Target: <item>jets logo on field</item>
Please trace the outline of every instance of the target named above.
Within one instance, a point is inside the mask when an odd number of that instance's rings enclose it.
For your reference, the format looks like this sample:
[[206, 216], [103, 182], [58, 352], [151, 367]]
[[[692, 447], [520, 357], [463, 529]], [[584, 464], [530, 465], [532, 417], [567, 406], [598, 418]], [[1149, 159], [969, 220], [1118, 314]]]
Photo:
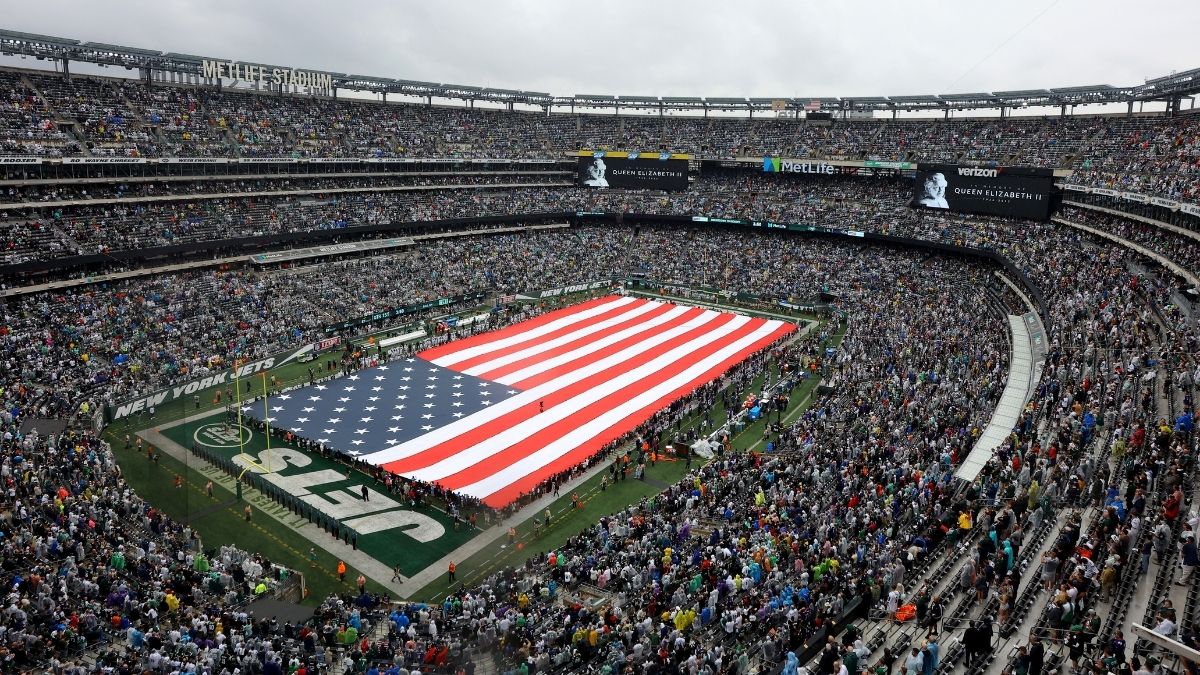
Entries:
[[244, 426], [236, 424], [218, 424], [205, 425], [196, 430], [194, 434], [194, 440], [202, 445], [213, 448], [237, 448], [249, 442], [253, 437], [252, 430]]

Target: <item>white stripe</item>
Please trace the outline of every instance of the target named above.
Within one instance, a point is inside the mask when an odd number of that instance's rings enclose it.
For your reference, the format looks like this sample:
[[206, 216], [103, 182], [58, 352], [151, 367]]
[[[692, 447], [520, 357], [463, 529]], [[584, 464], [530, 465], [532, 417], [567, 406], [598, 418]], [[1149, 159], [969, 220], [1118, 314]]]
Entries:
[[614, 367], [682, 334], [709, 323], [722, 316], [722, 312], [707, 310], [686, 323], [652, 336], [617, 353], [593, 362], [475, 413], [400, 444], [359, 458], [373, 464], [382, 464], [419, 454], [438, 444], [449, 440], [523, 406], [533, 404], [557, 390]]
[[581, 346], [576, 349], [538, 362], [494, 380], [500, 384], [512, 385], [591, 354], [628, 339], [640, 333], [646, 332], [673, 321], [692, 308], [676, 306], [664, 314], [638, 325]]
[[523, 441], [594, 403], [628, 388], [636, 388], [642, 380], [669, 367], [708, 345], [720, 342], [750, 322], [748, 317], [740, 316], [716, 329], [701, 335], [658, 356], [644, 364], [588, 389], [492, 436], [484, 442], [465, 449], [432, 465], [406, 473], [408, 477], [429, 482], [439, 480], [473, 466]]
[[524, 343], [577, 323], [583, 322], [616, 308], [625, 306], [638, 301], [638, 299], [626, 296], [609, 301], [582, 311], [576, 312], [512, 336], [469, 347], [432, 360], [436, 365], [447, 367], [465, 360], [490, 353], [497, 350]]
[[584, 424], [539, 450], [482, 480], [456, 491], [482, 499], [506, 487], [577, 448], [630, 415], [654, 403], [657, 399], [686, 384], [740, 351], [768, 336], [780, 327], [782, 321], [770, 320], [748, 335], [721, 349], [666, 381], [607, 411], [595, 419]]
[[646, 302], [616, 316], [597, 322], [583, 326], [576, 330], [552, 339], [536, 343], [529, 347], [505, 355], [501, 355], [491, 360], [461, 371], [467, 375], [478, 376], [493, 370], [504, 367], [521, 360], [571, 343], [661, 308], [663, 304], [654, 302]]

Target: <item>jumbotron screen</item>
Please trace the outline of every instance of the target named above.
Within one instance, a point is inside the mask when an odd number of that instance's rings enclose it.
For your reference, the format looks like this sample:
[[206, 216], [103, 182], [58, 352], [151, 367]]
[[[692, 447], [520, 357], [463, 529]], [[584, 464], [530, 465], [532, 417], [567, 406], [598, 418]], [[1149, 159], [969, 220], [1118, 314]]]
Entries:
[[688, 161], [684, 159], [661, 159], [656, 155], [643, 157], [582, 156], [578, 157], [578, 182], [581, 186], [599, 188], [651, 189], [669, 191], [685, 191], [688, 186]]
[[912, 206], [916, 207], [1046, 220], [1049, 216], [1053, 176], [1051, 170], [1019, 167], [972, 167], [952, 165], [931, 165], [921, 164], [916, 176]]

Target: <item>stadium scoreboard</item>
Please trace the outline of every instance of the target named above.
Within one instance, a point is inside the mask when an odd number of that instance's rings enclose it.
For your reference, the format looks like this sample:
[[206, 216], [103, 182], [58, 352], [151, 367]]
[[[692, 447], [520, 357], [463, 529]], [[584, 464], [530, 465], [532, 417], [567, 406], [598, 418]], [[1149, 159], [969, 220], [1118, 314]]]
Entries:
[[577, 159], [577, 185], [599, 189], [617, 188], [622, 189], [642, 189], [672, 191], [685, 191], [688, 187], [689, 156], [669, 153], [605, 152], [580, 152]]
[[1053, 173], [1052, 169], [1025, 167], [980, 167], [921, 163], [916, 171], [913, 198], [911, 205], [915, 207], [1046, 220], [1050, 213]]

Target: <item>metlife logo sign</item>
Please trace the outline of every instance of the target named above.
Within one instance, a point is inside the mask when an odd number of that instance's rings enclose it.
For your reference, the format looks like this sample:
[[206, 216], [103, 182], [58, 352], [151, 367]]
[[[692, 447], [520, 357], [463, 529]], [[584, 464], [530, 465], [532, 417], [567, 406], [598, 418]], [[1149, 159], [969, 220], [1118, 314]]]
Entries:
[[783, 159], [776, 157], [763, 157], [763, 172], [768, 173], [800, 173], [813, 174], [834, 175], [836, 171], [835, 166], [822, 162], [816, 163]]

